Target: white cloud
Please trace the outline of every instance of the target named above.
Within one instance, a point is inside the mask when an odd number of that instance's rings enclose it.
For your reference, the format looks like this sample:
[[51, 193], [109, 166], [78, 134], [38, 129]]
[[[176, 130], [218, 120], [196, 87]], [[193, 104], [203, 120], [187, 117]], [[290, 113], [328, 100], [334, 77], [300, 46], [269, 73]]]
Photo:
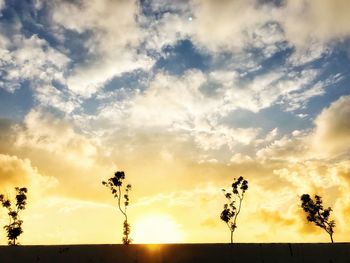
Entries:
[[260, 145], [265, 144], [265, 145], [272, 142], [273, 141], [274, 141], [279, 134], [279, 132], [278, 128], [275, 128], [273, 129], [267, 133], [265, 137], [263, 138], [256, 139], [254, 143], [256, 144], [254, 145]]
[[306, 105], [308, 101], [312, 98], [316, 96], [320, 96], [326, 93], [323, 85], [321, 84], [323, 83], [318, 83], [311, 88], [306, 89], [300, 92], [288, 94], [284, 97], [286, 97], [286, 103], [285, 110], [288, 111], [293, 111], [298, 109], [305, 108]]
[[[168, 10], [160, 18], [148, 17], [142, 17], [141, 21], [146, 25], [148, 34], [146, 40], [146, 46], [161, 51], [163, 46], [173, 45], [178, 41], [184, 39], [190, 39], [201, 52], [209, 53], [215, 57], [223, 53], [235, 54], [234, 65], [240, 67], [253, 68], [246, 63], [236, 63], [240, 56], [245, 60], [249, 59], [249, 63], [253, 64], [259, 60], [268, 58], [277, 52], [287, 47], [284, 35], [283, 30], [274, 18], [277, 10], [271, 5], [260, 5], [254, 0], [245, 1], [241, 0], [229, 1], [200, 1], [194, 0], [185, 6], [183, 3], [169, 4], [157, 1], [150, 1], [150, 5], [156, 10]], [[250, 59], [247, 53], [248, 49], [261, 50], [260, 59], [255, 53]], [[174, 7], [172, 12], [168, 11], [172, 9]]]
[[41, 106], [52, 107], [54, 107], [68, 114], [75, 110], [75, 109], [79, 107], [80, 103], [80, 100], [65, 90], [60, 90], [56, 88], [51, 85], [42, 84], [36, 88], [35, 92], [35, 96], [38, 101], [39, 101]]
[[[280, 104], [287, 104], [293, 102], [290, 98], [290, 93], [298, 94], [310, 83], [314, 80], [318, 73], [317, 70], [310, 69], [299, 72], [291, 72], [277, 71], [258, 76], [250, 82], [243, 84], [237, 83], [235, 88], [227, 89], [225, 96], [226, 106], [231, 109], [238, 108], [247, 109], [254, 112], [258, 112], [262, 109], [267, 108], [277, 103]], [[314, 94], [318, 96], [318, 93]]]
[[269, 141], [268, 142], [273, 140], [274, 139], [275, 139], [278, 134], [279, 133], [278, 128], [276, 128], [272, 129], [267, 135], [266, 134], [265, 141]]
[[[260, 131], [258, 128], [240, 128], [221, 123], [224, 117], [239, 108], [257, 112], [278, 103], [285, 105], [286, 110], [296, 109], [303, 106], [312, 97], [322, 94], [323, 90], [319, 88], [309, 90], [307, 87], [319, 73], [315, 70], [310, 69], [299, 72], [289, 72], [279, 71], [259, 76], [247, 83], [240, 83], [238, 73], [234, 71], [213, 71], [207, 75], [197, 70], [189, 70], [182, 76], [174, 76], [161, 72], [155, 75], [148, 83], [148, 88], [142, 91], [123, 89], [116, 91], [115, 95], [104, 96], [102, 92], [103, 105], [100, 105], [97, 115], [90, 118], [77, 115], [75, 119], [88, 130], [92, 127], [98, 127], [95, 134], [109, 134], [118, 131], [123, 131], [128, 133], [149, 132], [153, 133], [154, 129], [161, 133], [168, 133], [181, 134], [193, 139], [197, 146], [205, 151], [219, 149], [225, 146], [232, 152], [237, 145], [250, 145], [255, 140]], [[273, 140], [276, 131], [270, 134], [269, 140]]]
[[181, 39], [185, 39], [190, 37], [192, 29], [192, 22], [188, 20], [189, 13], [187, 12], [181, 14], [177, 13], [172, 14], [166, 13], [160, 20], [154, 20], [145, 18], [145, 23], [148, 29], [147, 31], [146, 44], [147, 48], [154, 49], [160, 52], [164, 46], [177, 44], [175, 43]]
[[348, 22], [348, 15], [350, 11], [350, 5], [349, 1], [345, 0], [288, 0], [279, 14], [279, 18], [278, 19], [282, 24], [286, 34], [286, 38], [292, 43], [297, 46], [304, 47], [309, 45], [310, 41], [315, 41], [327, 42], [334, 39], [340, 39], [348, 37], [350, 34], [350, 25]]
[[308, 45], [303, 46], [296, 49], [288, 59], [288, 63], [292, 65], [293, 66], [300, 66], [314, 61], [330, 53], [330, 47], [322, 43], [314, 41], [315, 42], [308, 43]]
[[0, 51], [2, 55], [0, 59], [0, 65], [2, 66], [3, 74], [3, 80], [0, 84], [1, 87], [11, 92], [20, 87], [21, 80], [30, 80], [34, 86], [34, 88], [42, 83], [50, 83], [54, 80], [60, 82], [64, 82], [63, 72], [64, 72], [69, 60], [65, 55], [54, 49], [45, 41], [34, 35], [29, 38], [16, 34], [11, 40], [6, 38], [5, 36], [1, 36], [2, 41], [0, 41], [1, 46]]
[[133, 50], [119, 49], [113, 51], [111, 57], [103, 57], [86, 65], [81, 65], [74, 69], [71, 75], [68, 77], [67, 82], [68, 88], [73, 92], [85, 98], [89, 97], [103, 87], [105, 83], [106, 83], [114, 77], [119, 76], [121, 73], [128, 72], [141, 68], [147, 70], [153, 65], [153, 60], [144, 55], [135, 54]]
[[143, 92], [135, 92], [132, 97], [126, 97], [126, 100], [117, 103], [113, 102], [105, 107], [101, 109], [100, 117], [105, 118], [111, 118], [112, 121], [118, 123], [124, 122], [130, 127], [142, 129], [153, 128], [169, 129], [182, 127], [186, 129], [190, 129], [193, 122], [207, 114], [210, 109], [216, 102], [213, 100], [204, 96], [199, 89], [201, 85], [205, 82], [205, 75], [199, 71], [189, 71], [183, 76], [177, 77], [162, 73], [157, 74], [151, 81], [148, 88]]
[[[69, 75], [67, 80], [68, 88], [77, 94], [87, 97], [99, 90], [108, 80], [122, 73], [134, 70], [140, 68], [149, 69], [154, 63], [151, 58], [147, 56], [137, 49], [144, 37], [144, 33], [139, 26], [136, 20], [139, 11], [139, 7], [136, 1], [128, 1], [96, 0], [94, 1], [75, 3], [56, 1], [53, 5], [53, 21], [66, 29], [73, 30], [79, 33], [91, 31], [91, 35], [84, 44], [87, 51], [86, 60], [73, 68]], [[67, 19], [67, 17], [73, 17], [76, 19]]]
[[[326, 88], [333, 88], [337, 83], [343, 79], [343, 76], [340, 74], [331, 75], [324, 79], [319, 81], [312, 85], [306, 85], [309, 83], [311, 84], [313, 79], [315, 78], [317, 74], [315, 70], [315, 76], [310, 78], [305, 84], [306, 88], [303, 88], [299, 91], [289, 93], [285, 95], [283, 99], [284, 107], [285, 111], [293, 111], [299, 109], [307, 109], [307, 104], [311, 98], [324, 95], [326, 92]], [[305, 114], [298, 115], [302, 118], [306, 116]]]
[[202, 129], [196, 129], [192, 131], [195, 141], [201, 148], [205, 150], [209, 150], [213, 149], [215, 150], [219, 149], [224, 146], [226, 146], [232, 151], [238, 143], [246, 145], [251, 143], [257, 135], [260, 129], [248, 128], [231, 128], [227, 126], [221, 125], [217, 125], [214, 127], [206, 126], [201, 126]]
[[295, 136], [291, 137], [287, 135], [283, 136], [281, 139], [275, 140], [269, 145], [264, 148], [259, 149], [256, 153], [257, 158], [265, 161], [280, 160], [290, 162], [295, 162], [304, 159], [309, 150], [310, 146], [307, 144], [305, 144], [305, 134], [300, 134], [299, 136]]
[[192, 20], [193, 25], [192, 40], [198, 45], [214, 52], [225, 50], [232, 51], [243, 48], [246, 44], [245, 33], [250, 31], [254, 28], [264, 25], [269, 19], [270, 10], [263, 7], [259, 8], [255, 5], [255, 1], [251, 0], [244, 0], [228, 1], [230, 0], [218, 1], [213, 0], [205, 1], [196, 1], [192, 1], [192, 7], [194, 19]]
[[150, 45], [159, 49], [164, 45], [176, 43], [176, 41], [185, 38], [190, 38], [196, 46], [215, 55], [222, 52], [238, 53], [249, 48], [259, 48], [266, 59], [279, 51], [288, 47], [297, 47], [289, 61], [294, 65], [305, 64], [321, 57], [329, 52], [328, 44], [332, 41], [346, 38], [350, 33], [350, 28], [347, 15], [350, 10], [350, 3], [346, 0], [326, 0], [322, 1], [300, 0], [289, 0], [278, 6], [253, 0], [215, 1], [216, 0], [200, 1], [194, 0], [187, 6], [182, 3], [176, 9], [174, 4], [171, 5], [157, 1], [151, 1], [154, 10], [170, 10], [169, 6], [174, 7], [175, 12], [164, 14], [160, 20], [148, 21], [151, 25], [153, 38], [149, 37]]
[[[236, 105], [231, 106], [228, 111], [225, 99], [221, 94], [225, 94], [225, 89], [219, 90], [218, 93], [213, 95], [204, 93], [202, 88], [208, 79], [201, 71], [188, 71], [184, 76], [177, 77], [162, 73], [157, 74], [149, 84], [149, 88], [142, 92], [136, 92], [132, 97], [128, 97], [124, 100], [117, 103], [113, 102], [109, 105], [102, 108], [97, 119], [104, 120], [111, 123], [112, 130], [121, 129], [126, 129], [130, 131], [152, 131], [156, 129], [161, 133], [171, 132], [190, 135], [198, 146], [205, 150], [218, 149], [226, 145], [231, 151], [237, 143], [242, 144], [248, 144], [257, 136], [259, 129], [247, 128], [236, 128], [221, 124], [219, 124], [220, 119], [224, 116], [233, 108], [237, 108]], [[224, 79], [234, 79], [235, 73], [215, 72], [208, 77], [213, 79], [224, 76]]]
[[67, 113], [72, 112], [78, 105], [77, 100], [63, 88], [61, 90], [54, 87], [52, 83], [57, 82], [63, 87], [66, 81], [64, 75], [67, 66], [70, 60], [67, 56], [56, 49], [52, 48], [48, 42], [40, 38], [36, 34], [28, 38], [20, 34], [14, 34], [11, 39], [0, 33], [0, 66], [2, 67], [0, 87], [5, 89], [9, 92], [14, 92], [21, 87], [21, 83], [25, 81], [29, 81], [35, 98], [39, 104], [57, 108]]

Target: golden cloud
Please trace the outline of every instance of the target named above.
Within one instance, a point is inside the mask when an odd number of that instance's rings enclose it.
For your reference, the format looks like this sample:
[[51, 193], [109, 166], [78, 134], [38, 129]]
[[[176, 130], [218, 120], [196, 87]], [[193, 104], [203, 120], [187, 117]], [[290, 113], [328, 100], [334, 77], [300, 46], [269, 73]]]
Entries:
[[320, 115], [316, 118], [315, 122], [316, 126], [315, 132], [313, 135], [313, 145], [316, 151], [319, 151], [325, 154], [336, 156], [340, 154], [349, 153], [350, 147], [350, 121], [349, 123], [350, 115], [350, 96], [343, 96], [336, 101], [332, 103], [329, 107], [323, 110]]
[[4, 191], [8, 192], [12, 192], [14, 187], [27, 187], [30, 193], [29, 193], [31, 197], [38, 198], [41, 194], [45, 193], [49, 189], [57, 185], [58, 181], [54, 178], [49, 176], [44, 176], [39, 173], [38, 169], [32, 166], [30, 160], [26, 159], [21, 159], [16, 156], [13, 156], [4, 154], [0, 154], [0, 189], [2, 194]]

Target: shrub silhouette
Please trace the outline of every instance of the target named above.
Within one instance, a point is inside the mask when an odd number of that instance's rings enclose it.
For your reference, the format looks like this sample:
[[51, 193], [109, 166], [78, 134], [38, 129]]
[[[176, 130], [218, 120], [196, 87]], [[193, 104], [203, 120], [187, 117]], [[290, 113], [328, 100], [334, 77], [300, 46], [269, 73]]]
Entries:
[[321, 196], [315, 195], [315, 200], [314, 200], [307, 194], [303, 194], [301, 197], [301, 206], [303, 209], [307, 214], [307, 220], [324, 229], [329, 235], [332, 243], [333, 243], [333, 236], [335, 224], [335, 221], [329, 219], [330, 215], [331, 210], [332, 212], [331, 206], [325, 209], [323, 208]]
[[10, 245], [18, 245], [20, 244], [16, 241], [19, 236], [23, 233], [22, 226], [23, 221], [19, 219], [19, 215], [20, 211], [24, 210], [26, 205], [27, 195], [26, 197], [27, 189], [27, 188], [22, 187], [24, 188], [15, 187], [16, 195], [16, 202], [15, 206], [12, 206], [11, 201], [7, 198], [6, 198], [1, 193], [0, 197], [0, 201], [3, 207], [7, 209], [8, 210], [9, 220], [9, 224], [4, 226], [4, 230], [5, 229], [7, 233], [8, 243]]
[[[248, 181], [246, 180], [241, 176], [238, 179], [234, 178], [234, 181], [232, 185], [232, 192], [228, 192], [227, 193], [225, 189], [222, 189], [227, 200], [227, 204], [224, 204], [224, 208], [220, 216], [221, 220], [223, 220], [227, 225], [230, 231], [231, 245], [233, 242], [233, 234], [235, 230], [237, 227], [237, 218], [241, 210], [242, 203], [244, 196], [245, 193], [248, 188]], [[237, 199], [238, 199], [238, 206], [237, 208], [235, 204]]]
[[[117, 171], [114, 175], [114, 177], [110, 178], [106, 181], [102, 181], [102, 184], [108, 188], [109, 188], [114, 198], [116, 198], [118, 202], [118, 207], [120, 211], [123, 215], [125, 219], [123, 223], [123, 236], [122, 240], [123, 244], [130, 244], [133, 240], [129, 238], [130, 232], [130, 224], [128, 223], [127, 208], [129, 204], [129, 193], [131, 190], [131, 184], [127, 184], [125, 188], [123, 190], [123, 195], [122, 192], [123, 181], [125, 178], [125, 173], [122, 171]], [[123, 206], [122, 208], [122, 205], [122, 194], [124, 199]]]

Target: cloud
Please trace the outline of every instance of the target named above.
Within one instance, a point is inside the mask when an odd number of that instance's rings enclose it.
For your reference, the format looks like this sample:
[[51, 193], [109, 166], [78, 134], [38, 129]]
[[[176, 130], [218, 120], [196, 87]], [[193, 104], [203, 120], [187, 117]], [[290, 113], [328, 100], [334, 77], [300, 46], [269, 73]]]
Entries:
[[[5, 8], [5, 0], [0, 0], [0, 11]], [[1, 17], [1, 12], [0, 15]]]
[[264, 25], [267, 22], [270, 11], [267, 9], [263, 11], [264, 7], [259, 8], [255, 5], [255, 1], [245, 1], [241, 0], [231, 1], [218, 1], [211, 0], [207, 1], [192, 1], [193, 18], [193, 29], [192, 36], [193, 40], [196, 44], [209, 50], [216, 52], [220, 50], [225, 50], [232, 51], [242, 49], [246, 43], [245, 32], [253, 31], [254, 28]]
[[[152, 1], [148, 3], [153, 12], [164, 11], [159, 17], [143, 14], [141, 6], [135, 1], [116, 1], [105, 0], [86, 3], [59, 1], [47, 3], [49, 13], [52, 17], [50, 26], [57, 38], [63, 37], [60, 50], [64, 50], [65, 54], [49, 46], [47, 42], [34, 35], [28, 39], [18, 33], [18, 37], [24, 44], [18, 45], [16, 53], [6, 51], [4, 63], [7, 69], [6, 76], [9, 80], [0, 84], [8, 90], [14, 92], [19, 86], [20, 80], [30, 78], [36, 88], [35, 98], [43, 105], [56, 107], [67, 114], [80, 109], [84, 99], [96, 94], [101, 95], [104, 85], [114, 77], [138, 69], [151, 70], [157, 56], [164, 56], [164, 46], [176, 44], [180, 39], [191, 39], [196, 48], [202, 49], [215, 57], [213, 60], [214, 66], [210, 73], [204, 73], [207, 82], [221, 86], [217, 95], [224, 97], [224, 105], [219, 105], [223, 113], [240, 107], [256, 112], [277, 103], [285, 104], [286, 110], [294, 110], [304, 105], [311, 97], [325, 94], [320, 85], [311, 92], [305, 93], [304, 89], [313, 81], [317, 74], [316, 70], [306, 70], [302, 72], [290, 72], [289, 68], [274, 72], [254, 76], [252, 81], [240, 83], [238, 71], [243, 70], [247, 72], [261, 68], [260, 62], [278, 52], [287, 48], [282, 25], [278, 23], [276, 14], [287, 7], [240, 0], [219, 2], [215, 1], [194, 1], [189, 5], [182, 2], [168, 7], [158, 1]], [[329, 51], [324, 45], [315, 43], [316, 49], [302, 51], [296, 50], [288, 61], [292, 64], [313, 61]], [[71, 30], [83, 39], [81, 46], [82, 59], [75, 62], [68, 37]], [[12, 58], [18, 53], [36, 63], [26, 65], [25, 61]], [[47, 61], [42, 60], [42, 50], [48, 50], [49, 55]], [[149, 49], [156, 49], [154, 58], [148, 54]], [[22, 70], [14, 69], [16, 63], [24, 65]], [[63, 87], [52, 85], [51, 81], [58, 81]], [[231, 79], [221, 78], [223, 74], [231, 75]], [[212, 25], [221, 30], [212, 30], [207, 25]], [[9, 44], [8, 38], [2, 42], [0, 37], [0, 43]], [[74, 21], [65, 17], [78, 17]], [[233, 56], [224, 58], [225, 52]], [[216, 14], [219, 10], [221, 15], [219, 19]], [[43, 8], [42, 2], [36, 8]], [[231, 13], [238, 14], [232, 18]], [[33, 60], [34, 56], [40, 59]]]
[[[21, 34], [19, 30], [10, 37], [0, 33], [0, 49], [1, 59], [0, 57], [1, 73], [0, 87], [9, 92], [13, 93], [20, 89], [24, 83], [29, 82], [36, 102], [44, 106], [49, 106], [60, 110], [64, 112], [69, 113], [78, 107], [79, 104], [76, 98], [67, 92], [64, 87], [66, 81], [65, 76], [65, 72], [70, 61], [68, 57], [60, 51], [54, 48], [45, 40], [40, 38], [36, 34], [28, 37]], [[54, 86], [53, 83], [57, 83], [60, 88]]]
[[[101, 1], [96, 1], [76, 3], [64, 1], [55, 1], [52, 5], [52, 12], [53, 22], [67, 30], [72, 30], [78, 33], [91, 33], [88, 39], [84, 44], [87, 54], [84, 54], [84, 60], [71, 70], [67, 80], [68, 88], [75, 93], [84, 97], [89, 97], [100, 89], [107, 81], [120, 74], [140, 68], [149, 69], [153, 64], [152, 59], [138, 49], [145, 35], [136, 21], [136, 17], [139, 13], [139, 7], [136, 1], [128, 1], [124, 0], [120, 1], [105, 0]], [[74, 17], [77, 19], [67, 19], [67, 17]]]
[[246, 145], [251, 143], [256, 137], [260, 129], [250, 128], [231, 128], [227, 126], [220, 125], [213, 127], [208, 126], [206, 127], [202, 125], [201, 128], [206, 128], [204, 129], [194, 130], [193, 133], [195, 140], [200, 147], [205, 150], [215, 149], [217, 150], [223, 147], [223, 146], [227, 146], [230, 150], [233, 150], [235, 145], [239, 143]]
[[350, 161], [346, 159], [341, 161], [340, 161], [334, 169], [333, 173], [335, 173], [339, 176], [340, 180], [344, 180], [347, 184], [347, 186], [346, 188], [350, 187]]
[[312, 147], [310, 144], [310, 134], [306, 132], [302, 133], [293, 133], [296, 135], [290, 135], [286, 134], [281, 138], [274, 140], [267, 145], [257, 149], [256, 156], [259, 160], [264, 161], [270, 160], [277, 161], [285, 161], [293, 163], [304, 160], [308, 160], [308, 158], [313, 158], [312, 153]]
[[[319, 74], [318, 70], [313, 69], [309, 69], [301, 72], [278, 70], [259, 75], [250, 81], [239, 83], [240, 82], [234, 84], [234, 89], [231, 87], [227, 89], [226, 96], [227, 105], [232, 107], [230, 109], [239, 108], [246, 109], [254, 112], [258, 112], [263, 109], [268, 108], [276, 104], [282, 104], [286, 109], [295, 109], [303, 103], [306, 103], [310, 98], [320, 94], [315, 92], [305, 95], [305, 91], [318, 75]], [[295, 104], [292, 108], [291, 105]]]
[[[266, 4], [261, 4], [254, 0], [248, 1], [237, 0], [233, 1], [200, 1], [194, 0], [185, 6], [182, 2], [174, 4], [161, 3], [158, 1], [152, 1], [146, 2], [152, 7], [157, 6], [150, 9], [160, 16], [143, 16], [141, 21], [147, 25], [148, 33], [146, 40], [146, 47], [156, 50], [162, 54], [162, 48], [167, 46], [176, 44], [176, 42], [184, 39], [188, 39], [192, 41], [195, 47], [204, 53], [212, 55], [216, 59], [220, 59], [220, 54], [234, 54], [234, 58], [231, 64], [240, 67], [252, 68], [251, 64], [255, 64], [259, 61], [270, 57], [281, 50], [285, 50], [288, 46], [285, 40], [283, 29], [274, 18], [276, 13], [275, 6]], [[244, 56], [246, 61], [249, 57], [249, 63], [237, 63], [237, 60], [242, 59]], [[162, 10], [161, 14], [157, 13]], [[220, 12], [220, 16], [216, 15]]]
[[[316, 70], [310, 70], [299, 73], [297, 72], [286, 73], [282, 72], [268, 73], [257, 77], [250, 82], [246, 82], [240, 83], [236, 71], [213, 71], [207, 75], [200, 71], [192, 70], [179, 77], [163, 73], [156, 74], [150, 82], [148, 89], [144, 92], [140, 93], [134, 92], [134, 98], [132, 93], [125, 97], [130, 101], [125, 101], [118, 105], [119, 113], [108, 114], [113, 110], [109, 105], [101, 109], [101, 113], [107, 117], [107, 115], [120, 115], [120, 110], [126, 110], [130, 107], [134, 108], [131, 116], [137, 120], [132, 123], [140, 123], [138, 117], [147, 108], [148, 114], [143, 117], [149, 120], [142, 124], [147, 125], [156, 122], [155, 126], [162, 125], [168, 126], [168, 124], [195, 120], [199, 117], [205, 115], [210, 115], [216, 119], [226, 115], [236, 109], [241, 108], [250, 110], [256, 112], [269, 107], [277, 103], [296, 104], [306, 103], [311, 97], [319, 95], [319, 92], [314, 92], [306, 93], [305, 88], [318, 74]], [[162, 115], [157, 114], [161, 108]], [[177, 95], [181, 89], [181, 96]], [[117, 110], [113, 103], [114, 111]]]
[[63, 120], [56, 118], [53, 114], [45, 113], [38, 109], [29, 112], [25, 118], [23, 125], [17, 126], [16, 131], [17, 134], [15, 143], [15, 147], [43, 150], [48, 153], [60, 155], [62, 159], [68, 160], [78, 166], [91, 167], [93, 164], [98, 151], [97, 142], [76, 133], [68, 121]]
[[190, 38], [196, 46], [214, 55], [218, 55], [222, 52], [237, 53], [254, 48], [260, 50], [264, 58], [268, 58], [279, 51], [296, 47], [295, 54], [292, 54], [291, 62], [295, 64], [306, 63], [319, 58], [329, 52], [328, 45], [332, 40], [341, 40], [347, 38], [350, 33], [350, 28], [347, 17], [350, 7], [348, 0], [328, 0], [322, 1], [300, 0], [296, 1], [290, 0], [281, 2], [281, 4], [274, 4], [270, 1], [241, 0], [227, 1], [201, 1], [193, 0], [187, 7], [181, 3], [177, 7], [156, 1], [150, 1], [154, 13], [162, 9], [164, 13], [159, 20], [148, 20], [155, 38], [150, 37], [151, 46], [156, 47], [160, 50], [163, 45], [170, 45], [181, 39]]
[[339, 193], [335, 190], [341, 185], [341, 177], [339, 177], [338, 171], [343, 166], [336, 163], [331, 165], [326, 162], [322, 161], [305, 161], [304, 163], [284, 164], [284, 168], [274, 170], [273, 173], [277, 175], [293, 186], [294, 191], [300, 195], [304, 193], [319, 193], [320, 195], [325, 194], [330, 200], [334, 200], [339, 197]]
[[319, 59], [327, 55], [331, 52], [331, 48], [324, 43], [316, 41], [306, 44], [305, 46], [299, 47], [294, 51], [288, 59], [288, 63], [292, 65], [293, 66], [301, 66]]
[[348, 120], [350, 119], [350, 96], [343, 96], [336, 101], [332, 103], [329, 107], [323, 110], [319, 116], [315, 120], [316, 127], [315, 131], [313, 135], [313, 145], [316, 150], [319, 150], [320, 153], [325, 153], [329, 155], [335, 155], [344, 153], [349, 152], [350, 148], [350, 125]]
[[[110, 175], [118, 168], [115, 157], [112, 155], [115, 144], [108, 146], [108, 143], [102, 145], [102, 140], [97, 136], [78, 133], [73, 123], [52, 113], [46, 112], [42, 109], [38, 108], [30, 111], [27, 115], [22, 123], [13, 123], [8, 134], [4, 134], [5, 141], [0, 144], [0, 150], [4, 153], [10, 153], [17, 156], [22, 159], [29, 159], [33, 165], [38, 169], [39, 173], [51, 176], [57, 179], [59, 183], [52, 193], [57, 195], [92, 200], [104, 198], [103, 189], [101, 189], [102, 194], [96, 194], [96, 185], [100, 185], [102, 180], [106, 178]], [[85, 190], [80, 191], [76, 191], [76, 187], [83, 184]]]
[[[249, 144], [257, 135], [260, 129], [250, 128], [236, 128], [220, 123], [221, 118], [233, 109], [238, 108], [237, 104], [229, 105], [230, 102], [225, 95], [225, 88], [217, 91], [217, 94], [206, 94], [202, 87], [209, 81], [203, 72], [196, 70], [191, 70], [186, 72], [183, 76], [173, 76], [162, 72], [158, 74], [150, 81], [149, 86], [145, 91], [132, 93], [117, 104], [113, 101], [100, 109], [98, 119], [111, 123], [111, 127], [116, 131], [114, 124], [118, 124], [118, 129], [131, 132], [153, 132], [155, 128], [160, 133], [172, 133], [186, 136], [193, 139], [197, 145], [204, 150], [215, 149], [219, 149], [226, 145], [231, 151], [236, 144]], [[219, 72], [212, 74], [208, 78], [216, 78]], [[232, 72], [229, 77], [232, 78]], [[223, 96], [219, 96], [221, 92]]]
[[2, 66], [2, 80], [0, 83], [0, 87], [12, 92], [19, 88], [23, 81], [28, 80], [33, 84], [34, 88], [41, 85], [43, 83], [47, 84], [56, 81], [64, 83], [63, 73], [69, 60], [64, 54], [54, 49], [44, 40], [35, 35], [28, 38], [19, 34], [15, 34], [10, 40], [5, 36], [0, 34], [1, 43], [0, 50], [2, 54], [0, 61], [0, 65]]
[[148, 49], [154, 50], [160, 53], [160, 55], [166, 55], [161, 52], [163, 47], [175, 45], [179, 41], [183, 39], [187, 39], [191, 36], [192, 28], [192, 22], [188, 19], [191, 15], [189, 11], [184, 11], [180, 13], [165, 13], [161, 18], [157, 20], [150, 18], [145, 17], [145, 23], [148, 27], [145, 44]]
[[50, 108], [50, 107], [58, 109], [65, 113], [70, 114], [75, 110], [80, 108], [81, 100], [70, 94], [65, 90], [61, 90], [51, 85], [48, 85], [43, 83], [35, 89], [35, 97], [39, 103], [40, 106]]
[[350, 129], [347, 121], [350, 116], [350, 96], [343, 96], [332, 103], [329, 107], [324, 109], [315, 119], [315, 127], [311, 130], [302, 132], [296, 131], [289, 135], [285, 135], [281, 138], [274, 141], [269, 145], [264, 148], [259, 149], [256, 154], [258, 158], [265, 159], [267, 158], [277, 160], [287, 160], [294, 162], [304, 160], [309, 160], [315, 158], [325, 159], [332, 158], [342, 158], [348, 155], [349, 151], [350, 138], [349, 133]]
[[41, 194], [45, 193], [49, 189], [57, 185], [57, 180], [53, 177], [41, 175], [38, 171], [37, 168], [33, 167], [29, 159], [21, 159], [16, 156], [9, 155], [5, 154], [0, 154], [0, 185], [1, 193], [12, 192], [14, 187], [27, 187], [29, 190], [30, 196], [36, 198], [40, 197]]
[[151, 132], [156, 128], [159, 133], [169, 132], [193, 138], [197, 145], [204, 150], [219, 149], [226, 146], [232, 151], [237, 144], [250, 145], [260, 132], [259, 128], [244, 128], [232, 126], [221, 122], [227, 115], [238, 109], [245, 109], [256, 112], [276, 104], [284, 104], [287, 110], [296, 109], [306, 104], [311, 97], [319, 95], [322, 85], [318, 85], [315, 92], [308, 92], [307, 86], [318, 76], [318, 71], [310, 69], [300, 72], [291, 72], [287, 73], [283, 71], [271, 72], [258, 76], [251, 81], [243, 81], [238, 77], [238, 73], [234, 71], [213, 71], [208, 74], [198, 70], [188, 70], [181, 76], [174, 76], [161, 71], [148, 81], [148, 88], [142, 91], [124, 89], [116, 91], [111, 100], [105, 100], [99, 109], [98, 115], [91, 118], [88, 125], [98, 126], [102, 132], [110, 129], [130, 132], [147, 131]]
[[322, 0], [324, 1], [300, 0], [296, 1], [292, 0], [288, 0], [281, 11], [279, 20], [285, 30], [286, 38], [292, 43], [297, 46], [307, 46], [310, 42], [314, 40], [323, 42], [327, 42], [332, 40], [343, 39], [350, 35], [350, 26], [348, 22], [348, 14], [350, 11], [350, 3], [346, 0]]

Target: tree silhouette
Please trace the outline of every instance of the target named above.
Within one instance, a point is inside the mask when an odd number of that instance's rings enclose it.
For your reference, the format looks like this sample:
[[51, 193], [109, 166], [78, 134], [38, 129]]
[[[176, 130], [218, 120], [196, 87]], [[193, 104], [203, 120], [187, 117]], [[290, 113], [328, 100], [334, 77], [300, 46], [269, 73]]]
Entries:
[[8, 243], [10, 245], [18, 245], [20, 244], [16, 241], [19, 236], [23, 233], [22, 226], [23, 221], [19, 219], [19, 215], [20, 211], [24, 210], [26, 205], [27, 195], [26, 197], [27, 189], [27, 188], [22, 187], [24, 188], [15, 187], [16, 195], [16, 202], [15, 206], [12, 206], [11, 201], [7, 198], [6, 198], [1, 193], [0, 197], [0, 201], [3, 207], [7, 209], [8, 210], [9, 220], [9, 224], [4, 226], [4, 230], [5, 229], [7, 233]]
[[[110, 178], [106, 181], [102, 181], [102, 184], [108, 188], [109, 188], [114, 198], [117, 199], [118, 203], [118, 208], [123, 215], [125, 219], [123, 223], [123, 236], [122, 240], [123, 244], [130, 244], [133, 240], [129, 238], [130, 232], [130, 224], [128, 223], [127, 208], [129, 204], [129, 193], [131, 190], [131, 184], [127, 184], [122, 193], [123, 180], [125, 179], [125, 173], [122, 171], [117, 171], [114, 175], [114, 177]], [[123, 206], [122, 205], [122, 195], [124, 199]]]
[[307, 214], [307, 220], [324, 229], [329, 235], [332, 243], [333, 243], [333, 236], [335, 224], [335, 221], [329, 219], [330, 215], [331, 210], [332, 212], [331, 206], [325, 209], [323, 208], [321, 196], [315, 195], [315, 200], [314, 200], [307, 194], [303, 194], [301, 197], [301, 206], [303, 209]]
[[[232, 192], [228, 192], [224, 189], [222, 189], [227, 200], [227, 204], [224, 204], [224, 208], [220, 216], [221, 220], [223, 220], [227, 225], [230, 231], [231, 243], [232, 245], [233, 241], [233, 234], [235, 230], [237, 227], [237, 218], [241, 210], [242, 203], [244, 196], [245, 193], [248, 188], [248, 181], [246, 180], [241, 176], [238, 179], [234, 178], [234, 181], [232, 185]], [[237, 208], [235, 204], [237, 200], [237, 198], [238, 200], [238, 206]]]

